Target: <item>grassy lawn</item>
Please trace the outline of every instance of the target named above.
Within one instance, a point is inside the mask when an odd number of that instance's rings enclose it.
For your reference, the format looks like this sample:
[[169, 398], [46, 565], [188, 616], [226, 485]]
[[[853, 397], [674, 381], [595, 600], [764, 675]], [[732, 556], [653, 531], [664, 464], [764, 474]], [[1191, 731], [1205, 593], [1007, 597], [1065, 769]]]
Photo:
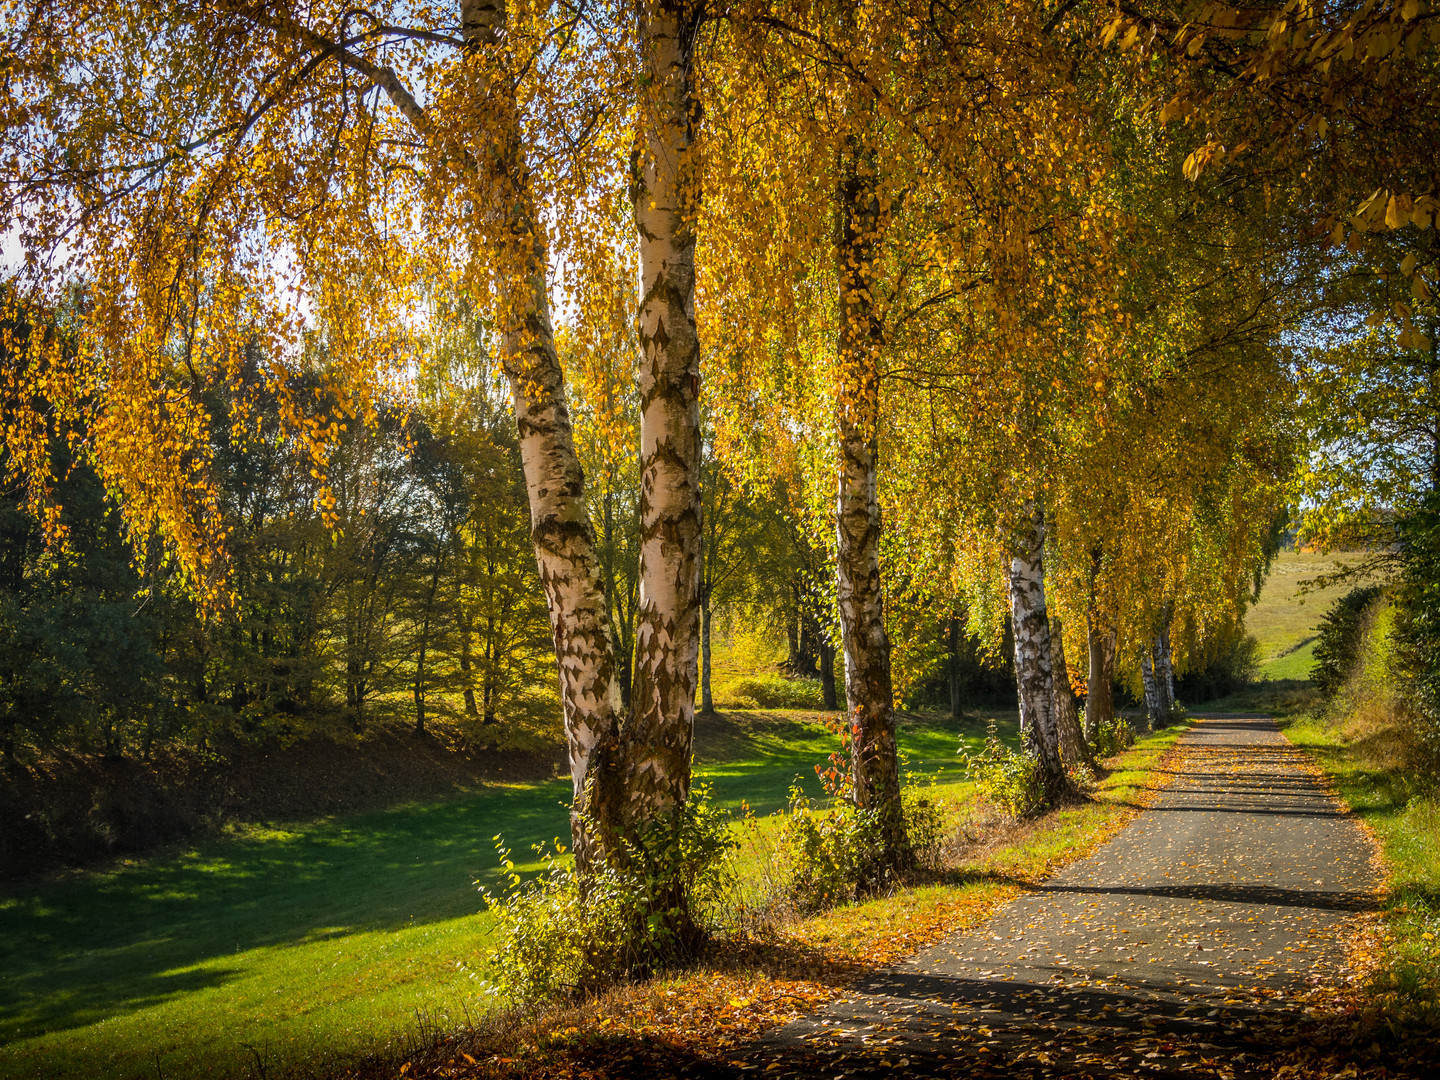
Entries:
[[1289, 721], [1283, 729], [1290, 741], [1311, 751], [1353, 812], [1370, 828], [1382, 849], [1389, 889], [1384, 901], [1385, 929], [1378, 942], [1378, 966], [1368, 989], [1379, 1020], [1394, 1031], [1440, 1030], [1440, 789], [1433, 779], [1406, 765], [1403, 744], [1395, 731], [1329, 724], [1308, 713]]
[[[568, 783], [486, 787], [462, 797], [332, 821], [246, 831], [187, 853], [0, 891], [0, 1077], [182, 1077], [241, 1071], [259, 1060], [271, 1074], [289, 1063], [363, 1051], [414, 1029], [417, 1016], [452, 1025], [487, 1007], [482, 987], [487, 926], [475, 885], [498, 883], [492, 837], [501, 832], [521, 862], [533, 845], [566, 833]], [[743, 799], [760, 815], [780, 808], [796, 775], [818, 794], [813, 765], [824, 760], [836, 741], [807, 713], [754, 713], [701, 719], [697, 725], [697, 769], [721, 804], [737, 810]], [[910, 769], [932, 774], [948, 766], [957, 784], [956, 751], [961, 738], [978, 745], [985, 725], [906, 715], [900, 743]], [[1002, 732], [1014, 739], [1014, 719], [1002, 722]]]

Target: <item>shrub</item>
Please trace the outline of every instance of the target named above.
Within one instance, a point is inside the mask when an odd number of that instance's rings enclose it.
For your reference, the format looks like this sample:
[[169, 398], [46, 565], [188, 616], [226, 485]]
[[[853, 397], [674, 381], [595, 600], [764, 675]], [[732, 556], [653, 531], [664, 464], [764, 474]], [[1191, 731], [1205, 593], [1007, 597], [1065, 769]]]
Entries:
[[[857, 898], [891, 883], [891, 870], [882, 856], [882, 821], [879, 811], [859, 808], [853, 800], [851, 727], [839, 717], [826, 720], [826, 727], [839, 737], [840, 745], [816, 771], [827, 797], [818, 802], [805, 796], [798, 782], [793, 785], [780, 831], [786, 878], [783, 895], [795, 908], [810, 914]], [[947, 823], [944, 804], [934, 796], [933, 781], [924, 783], [908, 772], [900, 789], [902, 820], [914, 865], [937, 868]]]
[[1363, 634], [1365, 611], [1380, 597], [1380, 586], [1356, 587], [1335, 602], [1323, 617], [1317, 631], [1317, 641], [1311, 678], [1325, 701], [1332, 701], [1354, 671], [1359, 657]]
[[499, 837], [496, 844], [508, 879], [503, 895], [483, 894], [495, 920], [497, 942], [490, 957], [497, 976], [495, 990], [510, 1004], [531, 1004], [587, 993], [624, 978], [649, 972], [667, 963], [692, 955], [719, 923], [719, 916], [735, 882], [731, 856], [736, 844], [729, 828], [729, 813], [710, 805], [708, 787], [697, 786], [681, 811], [655, 821], [624, 845], [623, 859], [597, 869], [586, 879], [584, 892], [563, 846], [537, 848], [545, 868], [536, 878], [522, 878]]
[[[792, 708], [820, 710], [824, 708], [822, 683], [817, 679], [789, 678], [775, 674], [758, 674], [739, 677], [724, 684], [715, 691], [716, 701], [738, 708]], [[845, 703], [841, 700], [838, 707], [843, 708]]]
[[933, 870], [940, 869], [943, 847], [951, 820], [947, 803], [936, 797], [934, 790], [934, 778], [923, 780], [908, 773], [901, 789], [902, 805], [907, 837], [918, 866]]
[[973, 754], [963, 748], [960, 752], [967, 772], [978, 785], [986, 799], [1012, 816], [1019, 818], [1034, 816], [1045, 808], [1045, 799], [1040, 764], [1033, 756], [1006, 748], [998, 737], [995, 719], [990, 719], [988, 727], [988, 734], [981, 750]]
[[877, 858], [881, 836], [879, 817], [874, 811], [862, 809], [846, 799], [832, 799], [821, 805], [805, 796], [798, 783], [790, 788], [790, 800], [782, 826], [782, 841], [790, 871], [787, 887], [788, 898], [804, 913], [813, 913], [853, 899], [874, 886], [882, 876]]
[[[852, 901], [893, 884], [892, 875], [881, 856], [881, 825], [879, 812], [859, 807], [847, 797], [830, 797], [819, 802], [806, 797], [798, 784], [792, 786], [781, 830], [783, 856], [787, 864], [786, 899], [799, 911], [810, 914]], [[906, 834], [916, 866], [937, 869], [947, 824], [944, 805], [928, 789], [929, 785], [916, 784], [908, 776], [900, 791]]]
[[1116, 715], [1099, 724], [1094, 741], [1096, 756], [1103, 759], [1113, 756], [1132, 746], [1134, 742], [1134, 734], [1128, 723], [1123, 717]]

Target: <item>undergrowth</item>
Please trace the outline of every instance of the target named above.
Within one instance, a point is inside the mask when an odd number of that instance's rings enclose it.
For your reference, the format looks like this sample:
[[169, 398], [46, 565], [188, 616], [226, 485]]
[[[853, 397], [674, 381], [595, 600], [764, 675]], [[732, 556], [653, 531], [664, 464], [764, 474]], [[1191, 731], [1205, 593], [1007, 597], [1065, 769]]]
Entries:
[[[824, 708], [823, 687], [819, 679], [803, 678], [790, 678], [777, 674], [758, 673], [738, 677], [727, 681], [716, 687], [714, 696], [717, 704], [737, 709], [805, 709], [820, 710]], [[838, 708], [844, 709], [843, 694], [837, 686]]]

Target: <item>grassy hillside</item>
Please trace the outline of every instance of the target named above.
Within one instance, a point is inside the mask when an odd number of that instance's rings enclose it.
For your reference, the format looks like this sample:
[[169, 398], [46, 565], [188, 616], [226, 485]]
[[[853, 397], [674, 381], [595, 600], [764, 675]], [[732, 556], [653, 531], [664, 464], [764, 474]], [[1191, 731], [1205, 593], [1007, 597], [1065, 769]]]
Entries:
[[[256, 827], [182, 854], [0, 891], [0, 1078], [187, 1077], [253, 1070], [256, 1076], [323, 1053], [351, 1054], [414, 1028], [417, 1016], [452, 1025], [486, 1006], [484, 957], [489, 923], [475, 886], [498, 883], [493, 837], [502, 832], [520, 862], [530, 857], [530, 846], [566, 833], [566, 782], [492, 783], [456, 798], [303, 825]], [[732, 713], [698, 722], [696, 762], [722, 804], [737, 809], [743, 799], [760, 815], [778, 809], [797, 775], [819, 794], [813, 768], [836, 744], [811, 713]], [[901, 727], [901, 748], [915, 771], [954, 770], [959, 742], [978, 744], [985, 734], [982, 722], [956, 727], [941, 718], [908, 716]], [[1013, 738], [1014, 720], [1001, 727]]]
[[1308, 679], [1312, 664], [1316, 627], [1330, 605], [1354, 586], [1348, 584], [1310, 591], [1305, 590], [1305, 583], [1355, 561], [1355, 556], [1327, 555], [1283, 550], [1278, 557], [1264, 586], [1259, 601], [1246, 615], [1246, 628], [1261, 644], [1261, 679], [1267, 681]]

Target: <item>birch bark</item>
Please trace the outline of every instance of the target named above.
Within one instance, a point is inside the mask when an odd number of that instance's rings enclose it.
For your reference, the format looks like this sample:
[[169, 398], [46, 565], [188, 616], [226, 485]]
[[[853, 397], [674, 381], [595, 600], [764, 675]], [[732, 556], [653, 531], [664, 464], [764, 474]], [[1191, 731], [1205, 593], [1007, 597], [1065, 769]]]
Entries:
[[[582, 870], [604, 855], [607, 839], [621, 823], [606, 807], [603, 761], [615, 748], [623, 715], [594, 532], [585, 506], [583, 472], [576, 452], [562, 369], [554, 341], [546, 277], [548, 255], [530, 184], [517, 103], [503, 73], [495, 79], [495, 128], [486, 161], [491, 171], [493, 210], [501, 218], [501, 234], [513, 237], [517, 285], [506, 299], [504, 324], [500, 327], [500, 359], [510, 387], [531, 517], [531, 533], [551, 622], [563, 708], [573, 792], [571, 821], [574, 850]], [[503, 0], [462, 0], [461, 13], [466, 45], [473, 53], [503, 46], [505, 11]]]
[[640, 244], [642, 296], [639, 310], [642, 480], [640, 584], [631, 721], [626, 733], [625, 794], [631, 815], [647, 816], [684, 804], [689, 789], [700, 629], [701, 538], [699, 379], [699, 347], [695, 319], [694, 218], [699, 202], [699, 178], [693, 154], [697, 117], [693, 57], [703, 6], [695, 0], [641, 0], [637, 11], [640, 64], [645, 77], [631, 177], [633, 203]]
[[1052, 806], [1076, 801], [1080, 795], [1065, 772], [1060, 754], [1057, 727], [1053, 707], [1054, 690], [1049, 621], [1046, 608], [1043, 554], [1045, 530], [1043, 509], [1035, 503], [1027, 505], [1009, 572], [1016, 673], [1022, 727], [1027, 748], [1040, 762], [1046, 799]]
[[1154, 668], [1153, 647], [1148, 646], [1141, 652], [1140, 663], [1147, 722], [1152, 729], [1156, 726], [1161, 714], [1161, 705], [1160, 694]]
[[1162, 724], [1168, 724], [1174, 717], [1176, 703], [1175, 695], [1173, 655], [1170, 638], [1170, 616], [1167, 608], [1165, 621], [1157, 636], [1154, 650], [1156, 687], [1159, 701]]
[[911, 859], [901, 808], [889, 644], [885, 630], [879, 561], [878, 434], [880, 324], [872, 290], [882, 219], [873, 153], [851, 135], [844, 152], [836, 199], [840, 225], [837, 248], [839, 295], [838, 363], [840, 368], [837, 425], [839, 457], [837, 503], [837, 591], [852, 738], [852, 766], [856, 805], [879, 812], [883, 860], [889, 869], [903, 869]]

